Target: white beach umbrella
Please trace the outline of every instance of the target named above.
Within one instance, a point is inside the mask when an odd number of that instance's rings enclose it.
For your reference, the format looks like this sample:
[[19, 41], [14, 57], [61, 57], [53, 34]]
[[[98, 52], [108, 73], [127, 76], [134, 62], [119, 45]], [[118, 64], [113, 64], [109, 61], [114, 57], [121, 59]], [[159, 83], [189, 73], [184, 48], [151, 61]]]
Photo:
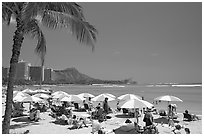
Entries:
[[141, 108], [148, 107], [152, 107], [150, 103], [146, 101], [138, 99], [130, 99], [126, 101], [121, 104], [120, 105], [121, 108], [131, 108], [129, 109], [136, 108]]
[[112, 94], [108, 93], [104, 93], [104, 94], [109, 96], [115, 99], [117, 97]]
[[51, 97], [47, 94], [41, 93], [40, 93], [33, 95], [33, 96], [45, 99], [47, 99]]
[[132, 94], [125, 94], [118, 97], [119, 100], [123, 100], [136, 99], [142, 99], [140, 96]]
[[13, 91], [13, 98], [18, 95], [23, 96], [31, 96], [29, 94], [19, 91]]
[[38, 89], [34, 91], [37, 93], [49, 93], [51, 92], [47, 89]]
[[86, 98], [91, 97], [91, 98], [95, 97], [95, 96], [89, 93], [80, 93], [82, 94], [78, 94], [78, 96], [84, 98], [85, 97]]
[[35, 94], [36, 92], [37, 91], [32, 90], [28, 88], [26, 90], [25, 88], [22, 92], [29, 94]]
[[65, 92], [61, 91], [56, 91], [58, 92], [55, 92], [52, 94], [52, 98], [56, 99], [54, 98], [59, 98], [65, 96], [69, 96], [69, 94]]
[[161, 96], [154, 99], [155, 100], [168, 101], [168, 102], [173, 101], [184, 102], [179, 98], [174, 96], [168, 95], [163, 95], [165, 96]]
[[108, 97], [108, 101], [111, 101], [116, 100], [114, 98], [109, 95], [103, 94], [101, 94], [97, 96], [92, 99], [92, 101], [104, 101], [106, 97], [107, 99]]
[[14, 102], [44, 102], [44, 100], [40, 98], [32, 96], [17, 96], [13, 98]]
[[60, 94], [64, 94], [67, 95], [69, 94], [63, 91], [57, 91], [51, 94], [53, 96]]
[[82, 98], [76, 95], [70, 95], [68, 96], [61, 97], [57, 100], [60, 101], [74, 102], [81, 102], [85, 99], [83, 98]]

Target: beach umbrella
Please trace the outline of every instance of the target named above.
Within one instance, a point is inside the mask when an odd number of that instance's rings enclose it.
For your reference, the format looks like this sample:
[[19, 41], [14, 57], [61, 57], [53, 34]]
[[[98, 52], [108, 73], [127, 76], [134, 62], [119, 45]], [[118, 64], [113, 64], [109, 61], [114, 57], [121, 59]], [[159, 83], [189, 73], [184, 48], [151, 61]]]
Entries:
[[45, 99], [47, 99], [51, 97], [47, 94], [41, 93], [40, 93], [33, 95], [33, 96]]
[[47, 89], [38, 89], [34, 91], [37, 93], [49, 93], [51, 92]]
[[17, 95], [17, 96], [13, 98], [14, 102], [44, 102], [44, 100], [40, 98], [33, 96], [23, 96]]
[[65, 92], [61, 91], [56, 91], [58, 92], [54, 92], [52, 95], [52, 99], [53, 97], [54, 99], [59, 98], [65, 96], [69, 96], [69, 94]]
[[31, 96], [29, 94], [19, 91], [13, 91], [13, 98], [18, 95], [19, 96]]
[[161, 96], [154, 99], [155, 100], [166, 101], [171, 102], [169, 101], [173, 101], [184, 102], [179, 98], [174, 96], [168, 95], [163, 95], [165, 96]]
[[101, 94], [97, 96], [92, 99], [92, 101], [104, 101], [106, 97], [107, 99], [108, 97], [108, 101], [111, 101], [116, 100], [114, 98], [109, 95], [105, 94]]
[[117, 97], [112, 94], [108, 93], [104, 93], [104, 94], [109, 96], [115, 99]]
[[60, 101], [74, 102], [80, 102], [84, 100], [84, 98], [82, 98], [76, 95], [69, 95], [67, 96], [61, 97], [57, 100]]
[[148, 107], [148, 108], [152, 107], [152, 104], [146, 101], [138, 99], [130, 99], [126, 101], [121, 104], [120, 105], [121, 108], [131, 108], [129, 109], [135, 108], [133, 109], [137, 108], [141, 108]]
[[87, 98], [91, 97], [91, 98], [95, 97], [95, 96], [89, 93], [80, 93], [82, 94], [78, 94], [78, 96], [84, 98], [84, 97]]
[[125, 94], [118, 97], [119, 100], [123, 100], [136, 99], [142, 99], [140, 96], [132, 94]]
[[36, 92], [37, 91], [32, 90], [28, 88], [26, 90], [25, 88], [22, 92], [29, 94], [35, 94]]
[[69, 94], [63, 91], [57, 91], [51, 94], [53, 96], [60, 94], [64, 94], [67, 95]]

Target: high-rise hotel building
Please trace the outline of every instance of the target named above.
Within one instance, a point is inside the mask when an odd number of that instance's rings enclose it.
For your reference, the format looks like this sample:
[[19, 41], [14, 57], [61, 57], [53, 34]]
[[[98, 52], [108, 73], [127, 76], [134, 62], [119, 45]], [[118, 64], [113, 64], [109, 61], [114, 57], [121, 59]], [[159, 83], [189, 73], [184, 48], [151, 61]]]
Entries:
[[33, 81], [44, 81], [44, 67], [36, 66], [30, 66], [30, 80]]
[[31, 64], [22, 60], [20, 61], [16, 64], [16, 70], [15, 79], [18, 80], [29, 80], [29, 67]]

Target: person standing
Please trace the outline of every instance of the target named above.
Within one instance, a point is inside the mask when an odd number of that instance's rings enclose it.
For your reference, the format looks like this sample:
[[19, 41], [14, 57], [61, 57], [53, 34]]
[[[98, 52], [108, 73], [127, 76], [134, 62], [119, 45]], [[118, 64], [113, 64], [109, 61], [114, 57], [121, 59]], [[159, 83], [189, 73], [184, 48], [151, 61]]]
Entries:
[[138, 120], [140, 113], [139, 112], [139, 108], [136, 108], [135, 111], [135, 116], [136, 122], [138, 125], [139, 122], [139, 118]]
[[103, 103], [104, 115], [104, 119], [107, 120], [107, 116], [109, 108], [108, 103], [108, 98], [106, 97]]
[[146, 124], [146, 126], [154, 125], [153, 124], [153, 117], [151, 113], [149, 108], [147, 108], [147, 112], [146, 112], [144, 117], [143, 120]]

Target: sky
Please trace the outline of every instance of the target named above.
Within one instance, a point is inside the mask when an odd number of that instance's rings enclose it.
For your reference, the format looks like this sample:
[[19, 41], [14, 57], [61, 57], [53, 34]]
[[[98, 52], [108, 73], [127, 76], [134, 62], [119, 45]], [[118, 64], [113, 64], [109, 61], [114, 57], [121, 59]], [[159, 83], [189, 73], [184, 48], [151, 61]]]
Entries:
[[[46, 38], [47, 46], [47, 52], [45, 60], [45, 66], [57, 70], [61, 70], [67, 68], [74, 67], [80, 72], [94, 78], [108, 80], [121, 80], [131, 78], [140, 84], [147, 83], [202, 83], [202, 3], [193, 3], [165, 2], [161, 3], [157, 2], [148, 3], [136, 2], [93, 2], [95, 3], [85, 2], [81, 3], [77, 3], [82, 6], [86, 20], [98, 30], [97, 40], [94, 53], [90, 48], [85, 45], [79, 44], [75, 37], [71, 35], [70, 31], [66, 29], [51, 30], [41, 26]], [[2, 24], [2, 67], [9, 67], [9, 63], [11, 55], [13, 40], [12, 40], [15, 29], [15, 25], [13, 24], [9, 26]], [[29, 62], [33, 65], [40, 65], [40, 59], [34, 52], [37, 41], [26, 36], [22, 46], [20, 59]]]

